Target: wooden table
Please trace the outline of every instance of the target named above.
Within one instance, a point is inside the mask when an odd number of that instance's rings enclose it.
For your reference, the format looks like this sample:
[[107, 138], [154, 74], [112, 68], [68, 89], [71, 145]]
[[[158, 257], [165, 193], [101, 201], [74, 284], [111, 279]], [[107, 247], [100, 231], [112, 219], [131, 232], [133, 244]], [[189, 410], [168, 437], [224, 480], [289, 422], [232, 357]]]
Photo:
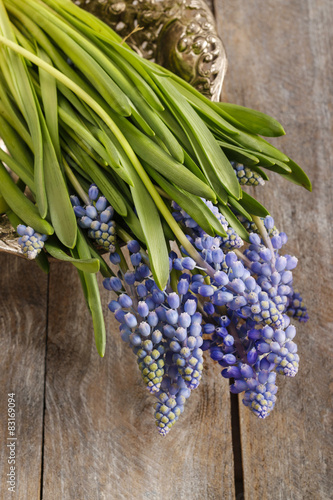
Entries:
[[[274, 142], [303, 166], [313, 181], [312, 195], [272, 174], [270, 185], [260, 191], [260, 198], [272, 212], [278, 226], [289, 235], [288, 251], [300, 257], [296, 280], [308, 307], [311, 320], [298, 328], [297, 341], [301, 358], [300, 372], [295, 379], [279, 380], [278, 401], [272, 415], [264, 421], [257, 421], [236, 397], [230, 398], [227, 381], [221, 378], [218, 366], [207, 363], [204, 380], [187, 404], [186, 412], [166, 439], [159, 438], [152, 421], [151, 399], [141, 383], [134, 356], [120, 340], [110, 313], [107, 320], [108, 341], [105, 359], [99, 359], [94, 347], [92, 325], [86, 309], [75, 269], [65, 264], [52, 263], [50, 277], [43, 275], [35, 265], [18, 258], [0, 255], [0, 316], [0, 437], [1, 499], [15, 498], [22, 500], [160, 499], [213, 500], [219, 499], [288, 500], [330, 499], [333, 495], [332, 474], [332, 426], [330, 374], [331, 370], [333, 306], [332, 224], [333, 90], [333, 0], [216, 0], [214, 5], [217, 22], [228, 52], [229, 68], [224, 89], [224, 99], [272, 114], [283, 123], [288, 135]], [[16, 495], [7, 491], [6, 481], [8, 470], [6, 440], [7, 393], [15, 392], [17, 413], [17, 472]], [[102, 290], [103, 305], [107, 305], [109, 294]]]

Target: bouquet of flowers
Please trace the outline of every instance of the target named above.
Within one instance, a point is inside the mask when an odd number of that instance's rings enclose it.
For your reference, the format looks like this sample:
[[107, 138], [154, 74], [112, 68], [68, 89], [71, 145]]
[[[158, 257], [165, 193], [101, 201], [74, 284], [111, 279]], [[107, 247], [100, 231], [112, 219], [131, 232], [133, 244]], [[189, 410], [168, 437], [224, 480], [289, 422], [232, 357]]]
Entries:
[[[166, 435], [179, 417], [192, 390], [198, 387], [202, 375], [204, 350], [222, 367], [222, 377], [233, 379], [229, 389], [234, 393], [244, 393], [243, 403], [259, 418], [267, 418], [276, 401], [276, 374], [292, 377], [297, 373], [299, 359], [294, 339], [296, 330], [290, 319], [306, 321], [308, 316], [300, 295], [294, 288], [292, 270], [297, 266], [297, 257], [281, 253], [288, 236], [277, 229], [269, 212], [243, 188], [264, 185], [270, 171], [311, 190], [310, 180], [296, 163], [261, 137], [273, 137], [285, 134], [282, 126], [273, 118], [253, 110], [232, 104], [211, 102], [179, 77], [150, 61], [144, 60], [128, 47], [112, 29], [68, 0], [0, 0], [0, 135], [7, 149], [0, 151], [0, 212], [6, 214], [19, 235], [22, 252], [48, 272], [48, 255], [71, 263], [78, 269], [87, 305], [92, 315], [97, 351], [104, 356], [106, 336], [96, 274], [103, 273], [105, 288], [111, 292], [109, 308], [119, 323], [120, 336], [134, 352], [146, 387], [155, 398], [155, 420], [161, 435]], [[101, 256], [109, 251], [110, 266]]]

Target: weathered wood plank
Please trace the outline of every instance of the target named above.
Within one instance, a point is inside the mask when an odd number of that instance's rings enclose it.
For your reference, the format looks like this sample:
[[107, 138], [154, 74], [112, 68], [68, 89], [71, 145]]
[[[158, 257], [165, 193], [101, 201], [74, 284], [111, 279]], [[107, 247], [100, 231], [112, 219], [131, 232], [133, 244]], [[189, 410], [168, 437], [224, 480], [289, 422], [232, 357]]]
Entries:
[[[159, 437], [153, 421], [152, 398], [143, 387], [133, 353], [120, 339], [117, 327], [109, 312], [107, 323], [108, 337], [105, 359], [99, 358], [94, 347], [92, 325], [80, 291], [80, 285], [75, 270], [64, 264], [52, 264], [50, 290], [50, 307], [46, 382], [46, 400], [43, 497], [47, 500], [55, 498], [70, 499], [151, 499], [170, 498], [208, 500], [234, 498], [234, 486], [228, 386], [219, 374], [218, 368], [210, 366], [200, 387], [193, 393], [182, 416], [166, 438]], [[105, 311], [111, 295], [101, 287]]]
[[276, 500], [327, 499], [333, 497], [332, 470], [328, 465], [332, 455], [332, 388], [329, 365], [332, 353], [331, 337], [333, 292], [332, 217], [333, 127], [332, 123], [333, 101], [332, 75], [333, 71], [333, 3], [329, 0], [314, 1], [260, 0], [245, 2], [238, 0], [215, 0], [215, 10], [220, 31], [225, 44], [229, 60], [229, 68], [225, 84], [225, 100], [255, 108], [268, 113], [280, 120], [287, 131], [287, 137], [274, 141], [304, 167], [311, 177], [314, 187], [312, 194], [272, 175], [272, 184], [261, 192], [260, 198], [272, 212], [279, 228], [289, 234], [290, 239], [286, 251], [299, 256], [299, 268], [296, 273], [296, 281], [308, 306], [311, 319], [307, 326], [299, 325], [297, 341], [301, 358], [300, 370], [295, 380], [278, 379], [279, 390], [277, 403], [273, 413], [266, 421], [257, 421], [241, 403], [241, 433], [244, 467], [245, 499], [267, 498]]
[[[1, 390], [0, 405], [0, 430], [1, 442], [0, 451], [1, 499], [16, 498], [31, 500], [39, 498], [40, 494], [42, 451], [44, 378], [47, 301], [47, 277], [38, 269], [36, 265], [19, 258], [2, 254], [0, 258], [0, 367], [0, 386]], [[5, 444], [10, 443], [7, 424], [8, 393], [15, 393], [16, 407], [16, 431], [15, 464], [16, 482], [15, 493], [9, 492], [7, 482], [9, 470], [8, 458], [10, 449]]]

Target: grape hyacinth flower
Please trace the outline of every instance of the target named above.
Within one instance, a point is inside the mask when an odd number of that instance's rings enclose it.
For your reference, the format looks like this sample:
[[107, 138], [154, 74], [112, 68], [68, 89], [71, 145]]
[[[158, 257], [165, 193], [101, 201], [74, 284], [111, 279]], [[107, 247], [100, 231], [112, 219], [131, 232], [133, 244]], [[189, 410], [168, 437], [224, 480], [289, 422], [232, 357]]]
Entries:
[[30, 260], [35, 259], [44, 247], [44, 243], [47, 239], [47, 235], [36, 232], [33, 228], [22, 224], [18, 225], [16, 230], [20, 237], [18, 241], [21, 247], [22, 253]]
[[[188, 238], [198, 253], [191, 258], [182, 248], [182, 256], [172, 251], [169, 255], [170, 280], [165, 290], [160, 290], [153, 279], [148, 265], [143, 262], [143, 255], [139, 243], [133, 240], [127, 243], [132, 269], [120, 269], [117, 277], [104, 279], [104, 287], [116, 293], [118, 297], [108, 304], [119, 324], [121, 338], [130, 345], [136, 357], [144, 382], [149, 390], [157, 399], [155, 406], [155, 421], [161, 435], [165, 436], [184, 410], [184, 406], [193, 389], [197, 388], [202, 377], [203, 363], [203, 351], [209, 351], [211, 358], [222, 367], [222, 376], [231, 380], [230, 391], [237, 394], [244, 393], [243, 402], [258, 418], [266, 418], [274, 408], [277, 393], [276, 374], [294, 378], [298, 370], [299, 358], [294, 340], [296, 329], [290, 322], [290, 315], [306, 322], [307, 314], [299, 293], [294, 291], [292, 270], [297, 266], [297, 258], [280, 252], [287, 241], [287, 236], [276, 229], [272, 217], [268, 216], [264, 219], [255, 218], [256, 231], [249, 234], [249, 244], [245, 244], [228, 224], [225, 218], [213, 204], [204, 200], [207, 205], [224, 227], [228, 237], [207, 235], [176, 203], [172, 202], [175, 219], [186, 227]], [[116, 251], [109, 256], [112, 264], [120, 264], [121, 259]]]
[[92, 184], [89, 189], [88, 193], [90, 203], [82, 207], [77, 196], [71, 196], [71, 202], [80, 227], [88, 230], [88, 236], [107, 251], [114, 252], [116, 240], [116, 231], [115, 222], [112, 220], [114, 215], [114, 209], [108, 204], [107, 199], [103, 196], [99, 196], [99, 191], [96, 185]]
[[238, 164], [234, 162], [230, 162], [235, 172], [240, 185], [252, 186], [256, 186], [261, 185], [262, 187], [265, 183], [263, 179], [260, 174], [241, 164]]

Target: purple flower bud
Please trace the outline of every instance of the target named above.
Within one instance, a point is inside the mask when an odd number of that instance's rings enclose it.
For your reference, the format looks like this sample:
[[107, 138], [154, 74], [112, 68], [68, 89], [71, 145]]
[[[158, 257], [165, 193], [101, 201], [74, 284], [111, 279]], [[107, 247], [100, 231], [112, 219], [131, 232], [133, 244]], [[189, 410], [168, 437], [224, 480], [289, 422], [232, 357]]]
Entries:
[[155, 311], [150, 311], [148, 315], [147, 321], [150, 326], [153, 327], [157, 326], [159, 320], [158, 316]]
[[272, 339], [274, 335], [274, 331], [271, 327], [267, 326], [265, 326], [262, 330], [262, 334], [264, 338], [268, 339]]
[[241, 374], [239, 368], [235, 366], [229, 366], [229, 367], [221, 371], [223, 377], [226, 378], [235, 378], [237, 379], [241, 378]]
[[228, 316], [224, 315], [219, 318], [219, 323], [221, 327], [226, 327], [224, 328], [228, 327], [231, 322], [231, 321]]
[[282, 243], [282, 245], [285, 245], [286, 244], [288, 240], [288, 236], [285, 234], [287, 233], [281, 232], [280, 231], [279, 235], [281, 239]]
[[139, 297], [143, 298], [147, 296], [147, 289], [144, 284], [139, 284], [137, 288], [137, 293]]
[[137, 321], [135, 316], [131, 313], [126, 313], [128, 314], [125, 314], [124, 318], [126, 325], [130, 328], [135, 328], [137, 325]]
[[184, 311], [190, 315], [191, 316], [196, 312], [197, 304], [196, 300], [192, 299], [188, 299], [185, 303], [184, 307]]
[[250, 378], [253, 377], [254, 373], [252, 367], [251, 367], [247, 364], [241, 364], [239, 367], [242, 377], [246, 378]]
[[147, 278], [150, 276], [150, 270], [148, 266], [149, 265], [143, 264], [140, 267], [139, 265], [138, 272], [139, 274], [142, 279]]
[[151, 329], [148, 323], [143, 321], [141, 322], [140, 323], [138, 329], [140, 333], [143, 337], [148, 337], [150, 335]]
[[169, 294], [167, 300], [169, 305], [172, 309], [176, 309], [179, 307], [180, 301], [178, 294], [174, 292], [173, 292]]
[[266, 216], [264, 220], [264, 224], [267, 230], [270, 230], [274, 228], [274, 219], [270, 216]]
[[141, 339], [140, 335], [136, 334], [137, 333], [132, 333], [130, 336], [130, 341], [133, 346], [139, 346], [141, 343]]
[[202, 245], [204, 249], [210, 249], [214, 243], [214, 241], [213, 237], [209, 236], [210, 235], [205, 235], [202, 239]]
[[177, 323], [178, 319], [178, 313], [177, 311], [173, 309], [170, 309], [166, 311], [165, 316], [166, 314], [166, 319], [169, 324], [174, 325]]
[[107, 206], [108, 208], [108, 211], [110, 214], [109, 218], [112, 218], [114, 214], [114, 211], [112, 207], [110, 206], [108, 207], [108, 205], [107, 199], [103, 196], [102, 196], [100, 197], [99, 197], [95, 204], [96, 208], [99, 212], [103, 212], [106, 210]]
[[250, 243], [252, 243], [254, 245], [259, 246], [261, 244], [261, 240], [258, 234], [256, 233], [250, 233], [249, 238]]
[[85, 208], [87, 216], [91, 219], [95, 219], [96, 218], [98, 214], [96, 208], [94, 206], [90, 205], [89, 205]]
[[224, 337], [223, 341], [226, 346], [233, 346], [234, 344], [234, 338], [230, 335], [229, 334]]
[[154, 330], [151, 337], [154, 344], [157, 344], [161, 342], [163, 337], [162, 333], [158, 330]]
[[219, 291], [215, 292], [212, 298], [212, 303], [217, 306], [222, 306], [232, 301], [233, 299], [233, 294], [229, 293], [231, 292], [226, 292]]
[[146, 302], [144, 301], [139, 301], [138, 304], [137, 309], [138, 313], [141, 317], [145, 317], [148, 316], [149, 312], [149, 308]]
[[236, 394], [240, 393], [248, 389], [247, 382], [246, 382], [243, 380], [236, 380], [235, 383], [230, 386], [230, 392]]
[[198, 290], [199, 294], [203, 296], [204, 297], [209, 297], [213, 295], [214, 293], [214, 289], [212, 286], [208, 285], [201, 285]]
[[252, 348], [247, 354], [247, 360], [250, 365], [252, 365], [256, 362], [258, 358], [258, 354], [255, 348]]
[[81, 217], [79, 218], [86, 216], [87, 214], [86, 215], [86, 210], [81, 206], [75, 206], [74, 208], [74, 212], [76, 216], [77, 217]]
[[176, 258], [173, 262], [173, 266], [175, 270], [182, 271], [184, 269], [182, 263], [182, 259], [178, 258]]
[[135, 267], [139, 265], [141, 261], [142, 258], [140, 253], [132, 253], [130, 257], [132, 265]]
[[111, 263], [115, 265], [119, 264], [121, 261], [120, 255], [116, 252], [113, 252], [112, 254], [111, 252], [109, 258]]
[[261, 353], [261, 354], [268, 353], [271, 349], [269, 344], [264, 341], [259, 341], [259, 343], [257, 345], [257, 351]]
[[83, 216], [79, 221], [80, 226], [83, 228], [90, 228], [92, 221], [92, 219], [86, 216]]
[[88, 191], [88, 195], [91, 200], [96, 200], [99, 194], [99, 191], [96, 185], [97, 184], [91, 184]]
[[177, 285], [177, 289], [179, 294], [182, 295], [186, 294], [189, 288], [189, 284], [187, 280], [185, 279], [180, 279], [180, 280]]
[[184, 328], [188, 328], [191, 324], [191, 317], [188, 313], [184, 312], [179, 316], [179, 325]]
[[224, 256], [223, 251], [219, 248], [212, 251], [212, 259], [215, 264], [219, 264], [223, 262]]
[[215, 311], [214, 305], [210, 302], [205, 302], [204, 305], [204, 312], [209, 316], [213, 315]]
[[110, 285], [114, 291], [120, 291], [122, 288], [122, 283], [120, 279], [116, 277], [111, 277], [110, 280]]
[[203, 330], [205, 334], [210, 334], [214, 332], [215, 330], [215, 326], [213, 324], [207, 323], [203, 325]]
[[237, 262], [238, 259], [235, 253], [233, 252], [228, 252], [225, 257], [225, 261], [227, 266], [230, 267], [233, 263]]
[[189, 257], [186, 257], [182, 259], [182, 264], [183, 268], [188, 270], [192, 270], [196, 267], [196, 263], [193, 259]]
[[295, 256], [291, 256], [287, 255], [286, 258], [287, 258], [287, 262], [286, 269], [288, 270], [292, 270], [297, 267], [298, 260]]
[[75, 195], [71, 195], [70, 198], [71, 203], [73, 207], [80, 205], [80, 201], [78, 197]]
[[181, 342], [183, 342], [187, 337], [187, 333], [186, 329], [182, 327], [178, 327], [175, 333], [176, 338]]
[[125, 318], [125, 313], [122, 309], [118, 309], [116, 310], [114, 315], [117, 321], [121, 323], [124, 323], [125, 321], [124, 316]]
[[124, 276], [125, 282], [130, 285], [132, 285], [134, 284], [136, 280], [135, 278], [135, 274], [132, 272], [131, 271], [127, 271]]
[[287, 284], [292, 282], [292, 275], [291, 271], [284, 271], [281, 278], [282, 283]]
[[296, 328], [292, 325], [290, 325], [286, 328], [285, 333], [287, 338], [291, 340], [295, 337], [296, 333]]
[[217, 271], [214, 275], [214, 279], [217, 285], [221, 286], [225, 286], [229, 281], [228, 275], [225, 272], [221, 271]]
[[284, 343], [286, 339], [286, 336], [284, 331], [282, 330], [276, 330], [274, 334], [274, 340], [280, 344], [280, 345]]
[[268, 371], [262, 370], [264, 371], [260, 371], [258, 375], [258, 381], [261, 383], [259, 384], [264, 384], [266, 383], [268, 379], [269, 373]]
[[272, 244], [274, 249], [281, 249], [282, 245], [283, 245], [280, 236], [273, 236], [271, 239]]
[[223, 353], [219, 347], [212, 347], [210, 350], [210, 355], [213, 360], [218, 361], [222, 360], [224, 356]]
[[126, 294], [121, 294], [118, 299], [119, 304], [124, 308], [128, 308], [132, 306], [132, 299]]
[[113, 300], [109, 302], [108, 306], [111, 312], [115, 313], [118, 309], [121, 309], [121, 305], [115, 300]]
[[169, 326], [168, 324], [163, 326], [163, 332], [166, 337], [171, 339], [175, 336], [176, 332], [174, 328], [170, 325]]
[[256, 340], [261, 338], [261, 330], [255, 329], [254, 328], [248, 331], [248, 338], [252, 340]]

